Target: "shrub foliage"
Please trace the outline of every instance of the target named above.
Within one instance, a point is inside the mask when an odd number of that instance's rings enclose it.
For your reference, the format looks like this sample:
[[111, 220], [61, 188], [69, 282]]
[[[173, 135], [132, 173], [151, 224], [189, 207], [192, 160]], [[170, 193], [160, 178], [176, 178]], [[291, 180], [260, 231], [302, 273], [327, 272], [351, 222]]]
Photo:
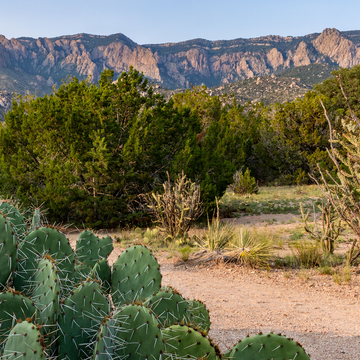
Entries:
[[137, 223], [141, 222], [144, 207], [140, 195], [158, 188], [166, 179], [166, 171], [172, 177], [183, 171], [194, 182], [200, 185], [202, 202], [206, 209], [210, 209], [216, 196], [221, 196], [230, 182], [235, 169], [235, 162], [243, 161], [241, 136], [232, 130], [229, 121], [219, 118], [206, 125], [189, 105], [175, 106], [172, 100], [165, 102], [161, 96], [155, 95], [144, 76], [133, 69], [113, 81], [113, 71], [106, 70], [102, 73], [98, 84], [93, 84], [86, 80], [80, 81], [75, 78], [67, 79], [53, 94], [39, 98], [19, 98], [13, 102], [12, 109], [7, 113], [4, 126], [0, 127], [0, 142], [1, 192], [6, 196], [15, 196], [26, 206], [43, 204], [48, 210], [49, 220], [67, 222], [94, 227], [114, 227], [129, 221]]
[[[211, 97], [205, 87], [194, 88], [167, 101], [159, 95], [155, 95], [143, 75], [132, 68], [114, 81], [112, 71], [104, 70], [97, 84], [72, 78], [67, 79], [53, 94], [42, 97], [19, 97], [13, 102], [12, 109], [5, 115], [5, 123], [0, 129], [0, 190], [3, 197], [15, 196], [26, 207], [43, 205], [48, 211], [49, 220], [67, 222], [94, 227], [113, 227], [130, 222], [138, 226], [149, 220], [145, 213], [144, 194], [159, 190], [169, 174], [171, 179], [182, 172], [199, 187], [205, 214], [214, 211], [216, 197], [220, 198], [231, 183], [236, 169], [247, 168], [259, 183], [298, 184], [309, 182], [309, 172], [317, 179], [322, 171], [328, 181], [338, 170], [325, 149], [330, 148], [328, 123], [319, 100], [323, 102], [333, 130], [342, 132], [341, 118], [350, 114], [335, 77], [317, 86], [302, 99], [282, 104], [275, 104], [265, 107], [261, 104], [239, 105], [229, 97]], [[351, 69], [340, 69], [332, 74], [342, 76], [344, 89], [355, 115], [359, 115], [358, 92], [360, 80], [360, 65]], [[341, 142], [334, 145], [343, 157], [346, 151]]]

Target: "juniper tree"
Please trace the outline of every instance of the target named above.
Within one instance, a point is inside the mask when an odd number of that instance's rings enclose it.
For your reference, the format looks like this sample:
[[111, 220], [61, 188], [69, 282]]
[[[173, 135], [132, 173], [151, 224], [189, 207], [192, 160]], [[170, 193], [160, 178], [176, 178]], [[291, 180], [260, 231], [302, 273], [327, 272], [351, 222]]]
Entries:
[[141, 220], [142, 212], [141, 195], [161, 186], [168, 171], [172, 178], [183, 171], [194, 182], [200, 185], [202, 200], [208, 211], [217, 197], [221, 197], [230, 183], [235, 169], [243, 164], [243, 147], [245, 140], [241, 131], [234, 129], [226, 117], [204, 124], [196, 113], [187, 107], [175, 107], [173, 101], [165, 102], [161, 96], [155, 95], [143, 75], [131, 68], [114, 81], [112, 71], [107, 70], [102, 73], [98, 85], [86, 80], [69, 79], [50, 95], [39, 98], [20, 98], [14, 102], [11, 110], [7, 113], [4, 126], [0, 128], [0, 191], [6, 196], [15, 194], [24, 206], [43, 204], [48, 210], [49, 221], [68, 222], [94, 227], [115, 227], [124, 222]]

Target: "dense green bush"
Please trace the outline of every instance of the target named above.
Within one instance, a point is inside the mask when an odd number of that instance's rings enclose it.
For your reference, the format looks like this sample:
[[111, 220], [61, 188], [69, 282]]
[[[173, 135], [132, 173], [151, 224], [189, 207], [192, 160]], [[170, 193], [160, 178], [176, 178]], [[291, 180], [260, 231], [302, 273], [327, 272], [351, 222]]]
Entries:
[[229, 186], [230, 188], [234, 193], [242, 195], [249, 194], [257, 193], [258, 191], [258, 186], [256, 181], [255, 178], [250, 175], [250, 171], [248, 168], [244, 171], [240, 170], [235, 172], [234, 176], [233, 177], [234, 182]]
[[161, 96], [154, 95], [145, 78], [133, 68], [127, 73], [123, 72], [117, 81], [113, 82], [113, 72], [108, 70], [102, 72], [99, 84], [92, 84], [88, 81], [79, 81], [75, 78], [67, 80], [51, 95], [40, 98], [19, 98], [6, 115], [5, 124], [0, 130], [0, 140], [1, 192], [6, 196], [15, 195], [26, 206], [42, 204], [48, 209], [49, 221], [62, 221], [94, 227], [114, 227], [129, 221], [139, 224], [144, 210], [141, 195], [159, 187], [166, 179], [166, 171], [172, 178], [182, 171], [201, 187], [201, 199], [207, 211], [213, 206], [215, 198], [222, 196], [235, 171], [235, 161], [243, 161], [245, 157], [242, 152], [242, 137], [231, 129], [231, 124], [225, 119], [215, 119], [205, 124], [196, 112], [186, 105], [176, 107], [173, 101], [165, 102]]
[[[315, 86], [313, 91], [309, 91], [304, 98], [282, 104], [274, 104], [263, 108], [260, 120], [256, 129], [257, 135], [253, 136], [253, 157], [247, 160], [250, 168], [257, 179], [284, 185], [294, 184], [309, 181], [309, 177], [304, 178], [304, 174], [312, 173], [316, 178], [320, 175], [318, 171], [317, 164], [323, 169], [328, 169], [335, 175], [335, 168], [326, 151], [330, 147], [329, 138], [329, 129], [320, 100], [321, 99], [326, 107], [329, 119], [334, 131], [342, 131], [341, 119], [350, 113], [336, 77], [340, 75], [344, 90], [348, 97], [349, 103], [355, 114], [360, 115], [360, 104], [358, 95], [360, 88], [360, 64], [350, 69], [341, 68], [332, 72], [332, 77]], [[337, 144], [339, 151], [343, 153], [341, 145]]]
[[[302, 178], [304, 174], [317, 172], [317, 163], [328, 166], [330, 162], [325, 148], [329, 147], [329, 128], [320, 103], [320, 95], [310, 91], [301, 99], [283, 104], [275, 104], [263, 109], [262, 114], [262, 121], [258, 129], [258, 140], [254, 145], [254, 160], [250, 167], [256, 178], [271, 182], [275, 180], [282, 185], [289, 185], [310, 180]], [[334, 108], [330, 115], [335, 129], [341, 124]], [[328, 104], [332, 101], [321, 95], [323, 101]]]
[[199, 88], [195, 87], [184, 94], [177, 94], [174, 98], [174, 107], [180, 111], [189, 110], [201, 121], [201, 131], [189, 139], [183, 152], [178, 154], [174, 162], [174, 168], [179, 174], [182, 170], [193, 180], [200, 184], [201, 190], [201, 199], [205, 210], [204, 214], [211, 212], [216, 208], [215, 198], [223, 196], [236, 170], [247, 164], [247, 159], [251, 157], [252, 147], [253, 128], [256, 126], [251, 111], [235, 104], [222, 106], [220, 99], [206, 94], [206, 87]]
[[128, 164], [122, 155], [124, 147], [129, 140], [133, 125], [140, 112], [160, 104], [162, 100], [153, 94], [146, 81], [137, 71], [131, 69], [129, 73], [123, 73], [115, 84], [112, 79], [113, 73], [109, 71], [103, 71], [98, 86], [86, 81], [79, 82], [76, 78], [68, 79], [52, 95], [28, 99], [20, 98], [18, 103], [14, 102], [5, 119], [5, 126], [0, 130], [1, 142], [0, 146], [2, 179], [1, 190], [6, 195], [15, 194], [24, 205], [41, 204], [48, 208], [51, 222], [54, 218], [94, 226], [113, 226], [126, 217], [129, 203], [136, 198], [136, 184], [130, 182], [126, 168]]
[[[15, 196], [26, 207], [44, 204], [50, 221], [59, 220], [94, 227], [111, 227], [130, 222], [140, 225], [149, 220], [144, 211], [144, 203], [141, 196], [159, 188], [169, 174], [172, 179], [182, 172], [200, 187], [205, 214], [214, 209], [216, 197], [221, 197], [230, 183], [237, 168], [248, 168], [259, 183], [295, 184], [309, 181], [307, 173], [318, 176], [317, 163], [322, 168], [335, 168], [325, 151], [329, 146], [329, 129], [319, 99], [325, 103], [334, 131], [341, 129], [340, 120], [347, 112], [339, 86], [334, 78], [327, 80], [296, 101], [265, 107], [261, 104], [241, 106], [224, 98], [210, 96], [204, 87], [188, 90], [166, 102], [160, 95], [154, 95], [145, 78], [133, 69], [113, 81], [113, 71], [107, 70], [102, 73], [98, 84], [68, 78], [52, 95], [37, 98], [18, 98], [5, 118], [5, 123], [0, 129], [0, 191], [5, 196]], [[333, 74], [342, 76], [344, 89], [349, 95], [349, 101], [357, 114], [360, 107], [356, 96], [360, 82], [360, 65], [351, 69], [341, 69]]]
[[348, 99], [350, 107], [358, 117], [360, 114], [360, 100], [359, 96], [360, 84], [360, 65], [357, 65], [351, 68], [341, 68], [332, 72], [332, 77], [319, 84], [314, 87], [316, 92], [332, 100], [329, 104], [325, 104], [328, 112], [336, 111], [339, 117], [344, 117], [345, 114], [349, 114], [349, 110], [345, 99], [341, 91], [337, 77], [340, 76], [342, 85]]

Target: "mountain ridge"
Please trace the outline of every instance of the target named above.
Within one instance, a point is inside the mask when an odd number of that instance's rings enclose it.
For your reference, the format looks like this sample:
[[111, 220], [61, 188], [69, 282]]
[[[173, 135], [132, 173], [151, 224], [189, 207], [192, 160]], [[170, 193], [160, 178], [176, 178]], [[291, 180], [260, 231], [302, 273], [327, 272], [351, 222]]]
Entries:
[[268, 76], [276, 72], [315, 63], [329, 63], [344, 67], [351, 67], [360, 63], [360, 31], [355, 30], [342, 32], [329, 28], [321, 32], [296, 37], [271, 35], [248, 39], [240, 38], [229, 40], [218, 40], [194, 39], [176, 43], [151, 44], [139, 45], [122, 33], [107, 35], [80, 34], [60, 36], [52, 38], [41, 37], [37, 39], [26, 37], [8, 39], [0, 34], [0, 68], [19, 69], [29, 75], [42, 77], [49, 86], [58, 85], [68, 74], [82, 79], [90, 75], [95, 82], [104, 68], [113, 69], [116, 76], [133, 66], [151, 80], [171, 89], [188, 88], [192, 85], [216, 86], [257, 76]]

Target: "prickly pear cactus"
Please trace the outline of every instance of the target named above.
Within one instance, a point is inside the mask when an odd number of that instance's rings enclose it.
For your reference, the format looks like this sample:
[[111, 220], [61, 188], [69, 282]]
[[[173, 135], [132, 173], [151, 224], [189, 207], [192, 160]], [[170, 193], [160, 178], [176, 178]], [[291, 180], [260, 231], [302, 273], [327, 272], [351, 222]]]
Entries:
[[160, 267], [156, 259], [150, 250], [144, 246], [139, 245], [135, 245], [124, 251], [113, 265], [112, 282], [112, 298], [115, 305], [120, 306], [127, 303], [131, 303], [133, 300], [142, 301], [154, 293], [156, 293], [160, 290], [161, 282], [161, 278]]
[[243, 360], [262, 360], [266, 359], [279, 360], [288, 359], [305, 360], [309, 360], [309, 357], [300, 344], [287, 337], [280, 335], [269, 333], [271, 334], [259, 334], [252, 337], [248, 337], [238, 343], [222, 357], [226, 359]]
[[44, 348], [43, 339], [40, 333], [35, 324], [31, 322], [27, 321], [19, 321], [14, 327], [11, 331], [6, 341], [2, 358], [2, 360], [14, 360], [18, 359], [31, 360], [40, 360], [46, 358], [46, 354]]
[[85, 264], [78, 264], [80, 265], [76, 265], [74, 271], [74, 280], [76, 285], [81, 283], [81, 282], [86, 280], [91, 277], [93, 277], [92, 274], [92, 268]]
[[74, 253], [69, 241], [64, 234], [54, 228], [48, 227], [42, 227], [30, 233], [20, 244], [18, 250], [18, 261], [14, 281], [15, 289], [28, 291], [29, 285], [32, 281], [39, 259], [46, 254], [50, 255], [57, 263], [59, 271], [59, 276], [63, 283], [66, 278], [70, 283], [74, 275]]
[[90, 231], [86, 230], [81, 233], [76, 243], [76, 257], [80, 262], [85, 264], [93, 268], [99, 259], [100, 260], [105, 259], [109, 256], [113, 249], [113, 245], [111, 237], [107, 236], [101, 239], [96, 236]]
[[102, 288], [104, 292], [110, 293], [111, 289], [111, 277], [112, 275], [111, 268], [106, 258], [103, 259], [98, 261], [93, 268], [91, 272], [91, 274], [94, 278], [94, 276], [99, 279], [102, 283]]
[[49, 333], [54, 332], [58, 314], [60, 298], [60, 280], [58, 274], [58, 269], [55, 262], [49, 255], [45, 255], [39, 262], [33, 278], [33, 290], [31, 298], [39, 310], [38, 320], [45, 325], [44, 328], [45, 333]]
[[93, 354], [93, 360], [112, 360], [115, 356], [114, 357], [115, 351], [114, 353], [115, 345], [114, 341], [115, 329], [115, 321], [111, 318], [105, 317], [98, 331], [95, 342]]
[[190, 312], [190, 308], [188, 302], [178, 293], [174, 291], [170, 288], [159, 292], [145, 300], [145, 304], [153, 311], [162, 327], [166, 328], [177, 323], [183, 323], [188, 324], [189, 320]]
[[115, 353], [119, 358], [139, 360], [150, 359], [161, 359], [163, 344], [163, 338], [159, 328], [160, 326], [157, 320], [146, 307], [135, 305], [129, 305], [121, 307], [114, 315], [113, 318], [115, 322]]
[[24, 320], [28, 318], [36, 317], [37, 310], [33, 303], [30, 299], [15, 291], [10, 288], [8, 291], [0, 293], [0, 344], [2, 344], [8, 335], [11, 329], [15, 325], [18, 320]]
[[190, 308], [190, 313], [189, 320], [191, 324], [192, 327], [197, 327], [202, 331], [204, 331], [209, 332], [211, 323], [210, 321], [210, 317], [209, 312], [206, 307], [204, 303], [199, 300], [188, 300], [188, 301]]
[[189, 327], [180, 325], [173, 325], [170, 327], [162, 330], [164, 341], [164, 359], [190, 358], [199, 359], [215, 360], [218, 355], [220, 358], [220, 353], [217, 347], [213, 346], [209, 339], [206, 336]]
[[9, 279], [12, 273], [16, 266], [17, 246], [17, 239], [13, 228], [8, 218], [4, 216], [0, 212], [0, 287], [5, 286]]
[[85, 281], [76, 288], [71, 296], [65, 299], [61, 306], [58, 323], [59, 328], [58, 351], [60, 359], [76, 360], [88, 358], [93, 353], [92, 339], [93, 339], [103, 319], [109, 312], [109, 304], [107, 299], [100, 290], [100, 282], [92, 280], [90, 281]]
[[3, 215], [7, 217], [13, 225], [14, 230], [17, 236], [21, 239], [23, 238], [26, 232], [26, 228], [25, 219], [17, 208], [9, 202], [5, 201], [1, 201], [3, 202], [0, 202], [0, 211]]

